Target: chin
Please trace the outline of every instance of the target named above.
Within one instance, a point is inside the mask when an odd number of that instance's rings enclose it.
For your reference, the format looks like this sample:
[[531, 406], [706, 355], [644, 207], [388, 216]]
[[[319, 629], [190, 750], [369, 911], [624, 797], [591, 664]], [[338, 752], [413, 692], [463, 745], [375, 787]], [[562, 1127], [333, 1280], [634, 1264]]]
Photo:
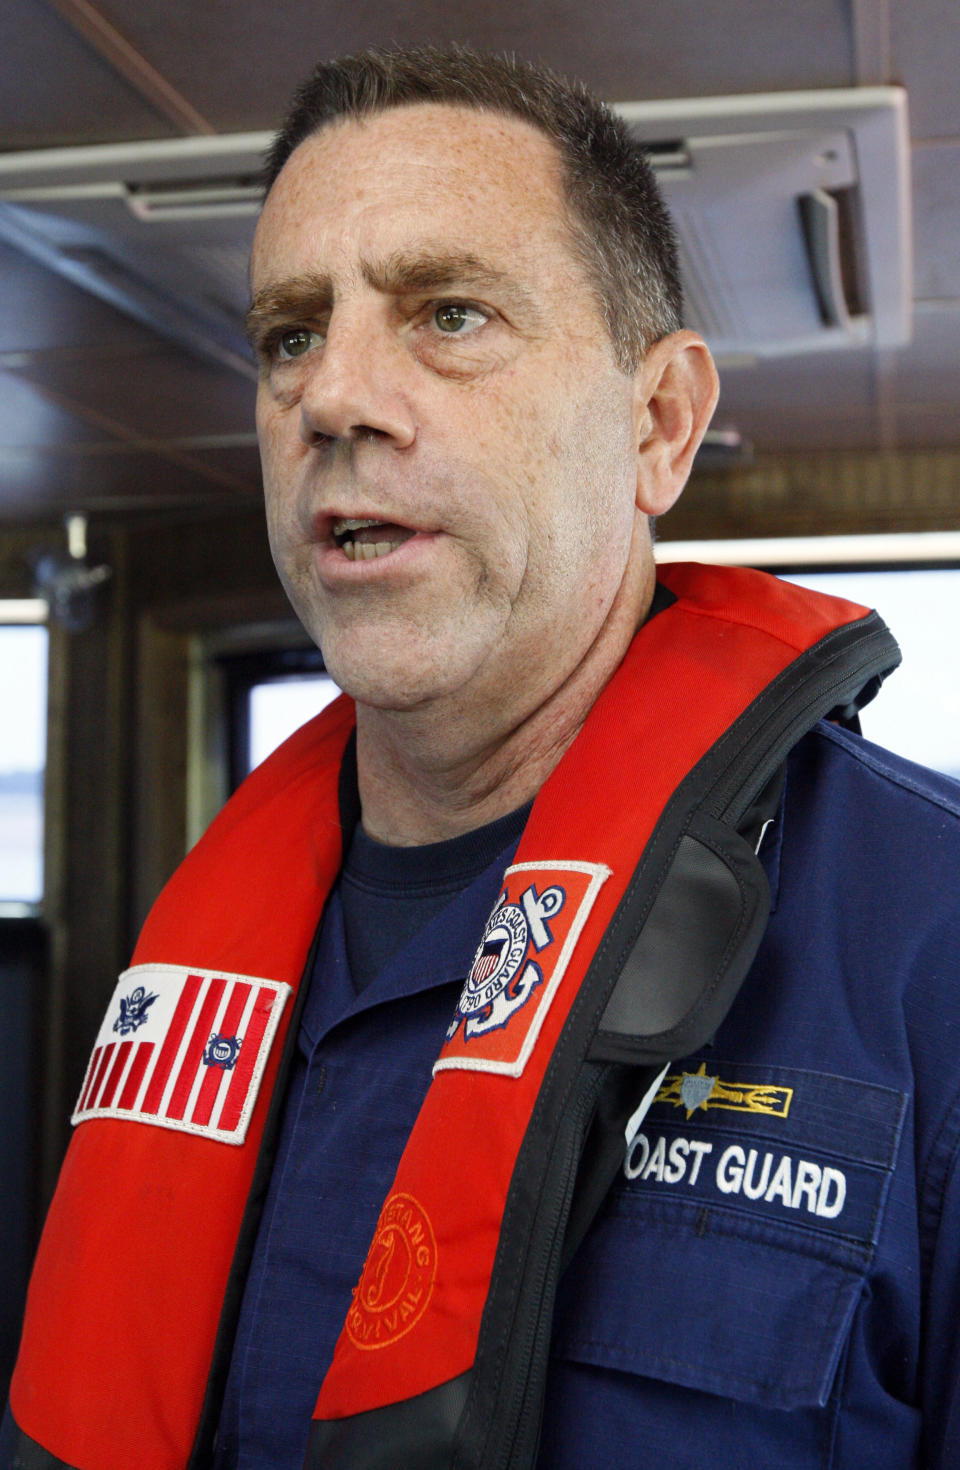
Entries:
[[472, 626], [464, 619], [450, 618], [446, 609], [433, 605], [402, 617], [362, 617], [327, 619], [318, 639], [327, 670], [338, 686], [359, 702], [383, 709], [407, 710], [456, 692], [471, 683], [484, 663], [498, 631], [488, 620], [475, 619]]
[[336, 684], [358, 703], [384, 710], [410, 710], [453, 691], [459, 682], [448, 665], [406, 657], [393, 660], [378, 658], [362, 661], [350, 656], [340, 659], [333, 652], [329, 655], [324, 651], [326, 668]]
[[410, 681], [365, 675], [357, 678], [342, 681], [334, 676], [337, 685], [351, 696], [357, 705], [382, 711], [400, 713], [417, 709], [429, 704], [431, 700], [442, 696], [445, 691], [431, 686], [427, 680], [417, 684]]

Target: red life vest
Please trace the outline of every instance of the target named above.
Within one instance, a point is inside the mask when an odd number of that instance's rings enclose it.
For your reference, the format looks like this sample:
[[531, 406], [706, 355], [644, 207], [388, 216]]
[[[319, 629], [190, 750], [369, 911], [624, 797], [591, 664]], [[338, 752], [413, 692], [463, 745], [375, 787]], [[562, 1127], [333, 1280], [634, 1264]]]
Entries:
[[[582, 1234], [606, 1184], [576, 1171], [590, 1126], [612, 1097], [614, 1156], [624, 1121], [663, 1065], [690, 1052], [716, 1029], [749, 965], [766, 921], [763, 874], [737, 829], [792, 745], [820, 716], [865, 701], [899, 656], [876, 614], [744, 571], [671, 565], [659, 574], [674, 601], [643, 627], [572, 745], [539, 794], [466, 985], [388, 1199], [318, 1403], [309, 1466], [524, 1465], [535, 1456], [540, 1364], [549, 1334], [549, 1303], [569, 1229]], [[353, 723], [353, 705], [343, 699], [298, 733], [246, 781], [164, 889], [144, 927], [129, 974], [109, 1014], [80, 1096], [78, 1119], [36, 1262], [10, 1405], [24, 1446], [78, 1470], [175, 1470], [207, 1464], [236, 1317], [282, 1106], [281, 1059], [296, 1035], [296, 995], [343, 851], [337, 787]], [[695, 892], [704, 921], [677, 925], [676, 904]]]

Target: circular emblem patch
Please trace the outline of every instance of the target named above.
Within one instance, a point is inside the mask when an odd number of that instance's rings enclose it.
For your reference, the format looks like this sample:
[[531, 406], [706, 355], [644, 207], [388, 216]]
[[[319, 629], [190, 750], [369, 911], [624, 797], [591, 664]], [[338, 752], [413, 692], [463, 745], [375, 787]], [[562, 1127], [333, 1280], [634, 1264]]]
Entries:
[[220, 1068], [224, 1070], [232, 1070], [236, 1062], [241, 1044], [241, 1038], [234, 1036], [225, 1036], [214, 1032], [210, 1037], [203, 1055], [203, 1063], [207, 1066]]
[[387, 1346], [409, 1332], [423, 1314], [432, 1294], [437, 1264], [437, 1249], [433, 1230], [425, 1210], [410, 1194], [396, 1193], [388, 1199], [381, 1212], [370, 1249], [346, 1319], [347, 1334], [356, 1347], [365, 1350]]
[[487, 923], [483, 938], [474, 958], [459, 1004], [461, 1015], [473, 1014], [487, 1007], [506, 990], [522, 965], [528, 946], [528, 928], [522, 909], [513, 904], [504, 904], [494, 911]]

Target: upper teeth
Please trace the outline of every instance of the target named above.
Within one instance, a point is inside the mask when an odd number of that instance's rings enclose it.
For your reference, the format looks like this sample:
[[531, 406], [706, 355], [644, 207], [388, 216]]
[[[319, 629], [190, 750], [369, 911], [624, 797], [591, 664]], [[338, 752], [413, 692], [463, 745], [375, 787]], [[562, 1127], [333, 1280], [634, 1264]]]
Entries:
[[333, 534], [338, 537], [349, 531], [367, 528], [382, 523], [376, 519], [352, 518], [344, 518], [333, 522]]

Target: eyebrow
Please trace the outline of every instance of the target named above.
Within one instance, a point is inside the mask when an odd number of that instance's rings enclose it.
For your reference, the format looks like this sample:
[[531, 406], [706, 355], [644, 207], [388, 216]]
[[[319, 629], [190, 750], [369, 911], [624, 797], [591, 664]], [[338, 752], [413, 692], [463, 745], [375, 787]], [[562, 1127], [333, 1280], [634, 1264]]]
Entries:
[[320, 273], [312, 273], [291, 277], [272, 284], [255, 293], [246, 315], [246, 333], [254, 344], [262, 331], [274, 320], [313, 316], [333, 309], [333, 288], [330, 278]]
[[[367, 284], [382, 294], [399, 296], [432, 292], [456, 287], [494, 293], [510, 308], [523, 313], [528, 319], [539, 320], [541, 314], [531, 293], [509, 273], [486, 263], [473, 252], [440, 249], [411, 252], [398, 251], [382, 262], [361, 261], [361, 274]], [[248, 335], [254, 340], [265, 325], [274, 320], [321, 315], [332, 310], [335, 295], [332, 279], [322, 272], [310, 272], [271, 284], [255, 294], [246, 318]]]
[[534, 303], [528, 291], [509, 273], [491, 265], [472, 252], [456, 250], [438, 249], [412, 252], [397, 251], [383, 263], [363, 262], [362, 269], [364, 278], [373, 288], [386, 294], [420, 293], [458, 286], [494, 290], [529, 308]]

